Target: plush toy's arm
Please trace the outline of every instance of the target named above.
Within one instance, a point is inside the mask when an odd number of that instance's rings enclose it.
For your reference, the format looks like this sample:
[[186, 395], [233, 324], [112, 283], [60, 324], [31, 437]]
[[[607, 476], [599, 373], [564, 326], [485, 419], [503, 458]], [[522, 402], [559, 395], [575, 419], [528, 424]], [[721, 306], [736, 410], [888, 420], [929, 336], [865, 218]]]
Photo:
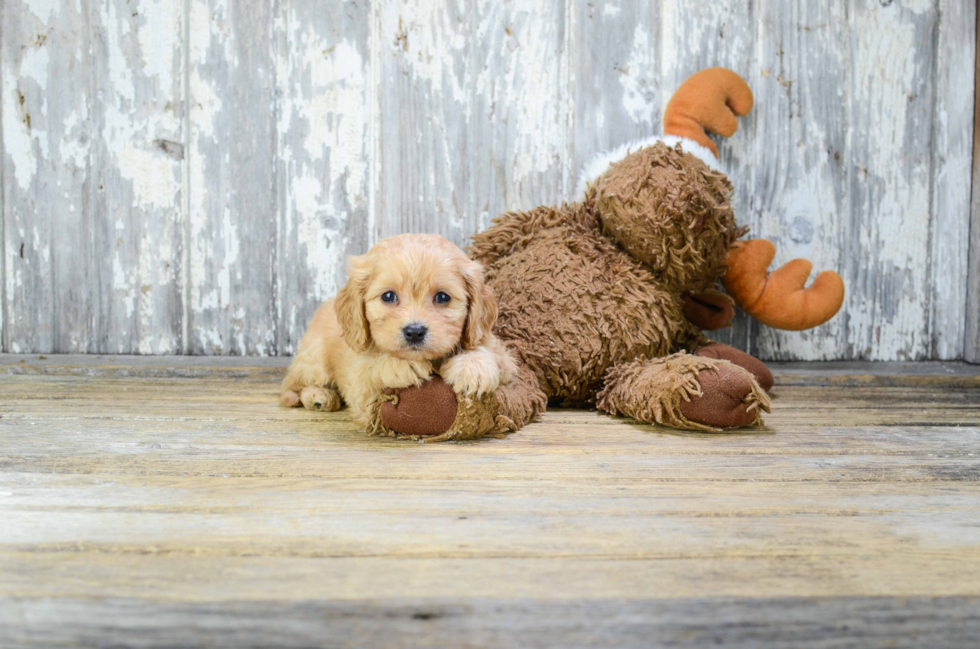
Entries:
[[728, 270], [722, 280], [729, 293], [743, 309], [758, 321], [775, 328], [789, 330], [802, 330], [820, 325], [835, 315], [843, 304], [845, 289], [842, 278], [834, 271], [825, 271], [819, 274], [809, 288], [804, 288], [813, 264], [805, 259], [794, 259], [770, 274], [767, 270], [775, 255], [775, 246], [769, 241], [760, 239], [735, 243], [728, 255]]
[[731, 297], [720, 292], [710, 289], [700, 293], [686, 293], [682, 296], [683, 302], [683, 313], [686, 319], [700, 329], [709, 330], [717, 330], [730, 325], [734, 315], [734, 305]]

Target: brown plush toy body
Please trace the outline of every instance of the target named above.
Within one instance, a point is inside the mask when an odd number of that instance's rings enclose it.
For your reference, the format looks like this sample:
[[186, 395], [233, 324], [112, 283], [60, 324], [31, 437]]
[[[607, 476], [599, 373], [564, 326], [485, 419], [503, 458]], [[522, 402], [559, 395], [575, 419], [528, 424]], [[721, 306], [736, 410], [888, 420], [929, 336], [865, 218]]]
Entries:
[[[802, 287], [808, 273], [777, 271], [779, 285], [767, 286], [769, 276], [754, 257], [744, 253], [737, 268], [728, 269], [728, 253], [745, 230], [737, 225], [729, 201], [733, 187], [714, 162], [714, 152], [690, 131], [698, 124], [729, 136], [735, 129], [735, 115], [750, 111], [753, 97], [744, 82], [732, 72], [718, 68], [700, 72], [684, 84], [667, 107], [665, 125], [677, 124], [678, 133], [600, 158], [585, 177], [583, 202], [504, 215], [488, 230], [474, 236], [470, 255], [485, 266], [486, 280], [498, 298], [499, 314], [494, 333], [509, 345], [519, 365], [518, 378], [478, 404], [461, 399], [451, 425], [434, 439], [462, 439], [517, 430], [552, 403], [568, 406], [597, 406], [602, 410], [683, 429], [710, 431], [762, 423], [762, 411], [768, 411], [772, 376], [763, 363], [731, 347], [712, 343], [699, 329], [727, 324], [732, 314], [731, 299], [714, 289], [725, 273], [752, 268], [739, 276], [738, 290], [752, 297], [748, 311], [762, 321], [789, 322], [795, 329], [815, 326], [835, 313], [843, 298], [843, 284], [836, 294], [832, 273], [811, 290]], [[381, 432], [398, 435], [399, 422], [427, 410], [410, 388], [385, 397], [379, 413]], [[795, 305], [792, 314], [778, 313], [784, 303]]]

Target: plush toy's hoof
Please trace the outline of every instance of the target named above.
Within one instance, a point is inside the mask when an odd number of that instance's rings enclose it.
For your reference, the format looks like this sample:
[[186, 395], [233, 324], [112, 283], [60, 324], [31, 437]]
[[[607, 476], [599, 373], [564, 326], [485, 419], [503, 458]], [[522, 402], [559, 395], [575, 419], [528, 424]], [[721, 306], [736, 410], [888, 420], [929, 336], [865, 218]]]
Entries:
[[774, 381], [772, 373], [763, 362], [744, 352], [724, 344], [714, 343], [701, 348], [696, 352], [696, 356], [725, 360], [741, 367], [753, 375], [761, 388], [767, 392], [773, 387]]
[[417, 388], [386, 389], [384, 394], [398, 398], [383, 403], [380, 408], [381, 423], [387, 428], [401, 435], [412, 437], [425, 437], [441, 435], [453, 427], [457, 414], [457, 398], [452, 388], [439, 376], [434, 377]]
[[697, 378], [702, 394], [692, 396], [689, 401], [681, 401], [680, 410], [684, 417], [695, 423], [720, 428], [733, 428], [752, 425], [759, 421], [761, 408], [768, 409], [768, 401], [764, 393], [758, 390], [752, 376], [738, 367], [723, 364], [716, 367], [702, 370], [698, 373]]

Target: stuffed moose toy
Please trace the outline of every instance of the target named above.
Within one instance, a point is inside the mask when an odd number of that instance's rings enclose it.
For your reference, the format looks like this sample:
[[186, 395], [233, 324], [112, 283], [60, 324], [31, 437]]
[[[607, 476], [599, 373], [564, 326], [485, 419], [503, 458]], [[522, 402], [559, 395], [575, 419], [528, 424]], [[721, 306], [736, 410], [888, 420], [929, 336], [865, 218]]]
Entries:
[[[581, 202], [505, 214], [488, 230], [474, 236], [469, 255], [484, 265], [486, 280], [497, 297], [499, 315], [493, 332], [508, 345], [518, 365], [517, 378], [480, 399], [459, 397], [438, 376], [419, 387], [385, 391], [379, 398], [373, 433], [435, 441], [475, 438], [515, 431], [534, 419], [547, 405], [586, 406], [680, 429], [710, 431], [762, 424], [762, 411], [768, 412], [773, 377], [762, 361], [731, 347], [711, 342], [701, 331], [728, 325], [734, 313], [732, 298], [756, 320], [773, 327], [795, 331], [817, 326], [832, 317], [842, 305], [845, 285], [835, 272], [823, 272], [805, 289], [812, 264], [799, 258], [771, 273], [767, 271], [776, 251], [767, 240], [738, 241], [748, 229], [737, 225], [730, 203], [732, 184], [718, 168], [716, 146], [704, 130], [730, 137], [737, 130], [737, 118], [750, 112], [754, 97], [744, 80], [730, 70], [715, 67], [693, 75], [675, 92], [664, 113], [664, 136], [632, 143], [595, 159], [585, 170], [580, 186]], [[716, 290], [721, 279], [729, 295]]]

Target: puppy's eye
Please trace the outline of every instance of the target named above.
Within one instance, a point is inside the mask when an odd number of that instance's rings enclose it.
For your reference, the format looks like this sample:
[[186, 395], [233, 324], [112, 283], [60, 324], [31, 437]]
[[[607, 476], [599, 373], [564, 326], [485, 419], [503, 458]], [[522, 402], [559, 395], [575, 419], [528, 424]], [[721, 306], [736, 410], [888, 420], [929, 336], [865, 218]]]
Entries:
[[443, 292], [437, 292], [434, 297], [434, 302], [438, 304], [445, 304], [451, 301], [451, 297], [447, 293]]
[[391, 291], [386, 291], [388, 292], [383, 293], [381, 297], [382, 301], [386, 303], [393, 303], [397, 301], [397, 296], [395, 292]]

